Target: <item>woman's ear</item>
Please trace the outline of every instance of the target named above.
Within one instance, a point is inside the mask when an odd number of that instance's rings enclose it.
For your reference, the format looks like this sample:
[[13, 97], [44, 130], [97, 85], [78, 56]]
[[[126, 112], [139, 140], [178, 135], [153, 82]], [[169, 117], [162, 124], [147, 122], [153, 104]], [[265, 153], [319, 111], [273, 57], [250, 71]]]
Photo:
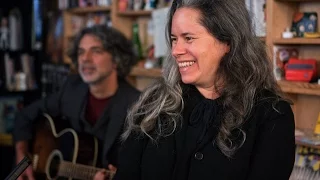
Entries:
[[225, 44], [225, 52], [226, 54], [230, 52], [230, 47], [229, 43], [227, 44]]

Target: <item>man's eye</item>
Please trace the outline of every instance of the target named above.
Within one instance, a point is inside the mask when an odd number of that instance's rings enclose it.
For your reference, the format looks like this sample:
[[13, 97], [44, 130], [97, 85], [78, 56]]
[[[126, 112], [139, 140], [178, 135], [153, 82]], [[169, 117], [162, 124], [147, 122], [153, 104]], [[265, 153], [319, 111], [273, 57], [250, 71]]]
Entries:
[[98, 53], [99, 54], [103, 52], [102, 50], [98, 49], [92, 51], [95, 53]]
[[184, 38], [188, 41], [191, 41], [195, 38], [192, 37], [188, 37], [188, 36]]

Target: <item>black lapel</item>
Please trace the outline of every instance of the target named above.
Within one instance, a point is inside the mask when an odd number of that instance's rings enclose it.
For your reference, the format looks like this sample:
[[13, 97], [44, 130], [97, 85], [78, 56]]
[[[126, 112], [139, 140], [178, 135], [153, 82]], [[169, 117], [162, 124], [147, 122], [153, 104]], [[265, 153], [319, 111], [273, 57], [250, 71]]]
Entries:
[[[109, 122], [107, 127], [104, 141], [103, 154], [104, 160], [106, 160], [107, 154], [114, 143], [114, 142], [118, 140], [118, 135], [121, 133], [127, 113], [128, 108], [127, 108], [129, 103], [127, 98], [123, 95], [127, 94], [125, 88], [120, 85], [119, 84], [119, 88], [117, 92], [114, 97], [110, 100], [110, 105], [106, 113], [104, 113], [104, 114], [99, 121], [105, 121], [109, 116]], [[103, 163], [106, 164], [108, 163]]]
[[[183, 112], [183, 121], [182, 128], [178, 130], [175, 134], [176, 161], [176, 162], [172, 179], [177, 179], [176, 175], [179, 173], [179, 168], [181, 172], [181, 167], [185, 165], [186, 161], [185, 160], [189, 157], [183, 157], [184, 154], [190, 154], [190, 152], [184, 152], [186, 151], [185, 147], [187, 147], [191, 144], [196, 144], [198, 139], [198, 133], [194, 134], [193, 132], [196, 132], [197, 127], [189, 126], [189, 119], [193, 110], [197, 104], [205, 99], [197, 89], [193, 86], [187, 85], [183, 85], [183, 97], [185, 105]], [[210, 127], [209, 133], [205, 137], [204, 141], [196, 147], [203, 147], [204, 144], [211, 140], [217, 135], [218, 129], [220, 125], [220, 118], [215, 116], [216, 119], [213, 122], [212, 127]], [[218, 109], [218, 104], [214, 107], [216, 108], [214, 114], [217, 115]]]
[[186, 123], [185, 125], [185, 121], [183, 121], [182, 128], [175, 133], [175, 155], [176, 153], [174, 168], [171, 179], [174, 180], [178, 177], [176, 177], [178, 170], [179, 172], [179, 167], [183, 161], [183, 154], [185, 142], [186, 138], [187, 128], [188, 127]]
[[186, 123], [187, 123], [186, 121], [182, 120], [183, 122], [182, 121], [182, 126], [175, 134], [175, 145], [176, 151], [175, 149], [176, 155], [176, 164], [180, 164], [178, 163], [180, 162], [182, 153], [179, 153], [183, 151], [184, 146], [186, 138], [187, 127], [188, 127]]
[[72, 90], [72, 97], [70, 94], [70, 102], [72, 102], [71, 106], [72, 104], [74, 111], [73, 113], [72, 111], [73, 117], [76, 119], [71, 122], [72, 123], [74, 128], [78, 131], [82, 131], [83, 129], [81, 122], [86, 119], [84, 117], [87, 99], [87, 95], [89, 91], [89, 88], [87, 84], [83, 83], [81, 83], [73, 89]]
[[187, 85], [182, 85], [183, 93], [183, 98], [185, 106], [184, 107], [182, 117], [182, 126], [175, 133], [175, 141], [176, 159], [174, 171], [172, 179], [173, 177], [173, 179], [177, 178], [175, 177], [177, 170], [178, 166], [183, 162], [183, 157], [181, 156], [185, 153], [180, 153], [184, 151], [185, 143], [187, 135], [188, 127], [188, 123], [191, 112], [197, 102], [197, 98], [194, 97], [196, 96], [192, 96], [197, 92], [194, 87]]

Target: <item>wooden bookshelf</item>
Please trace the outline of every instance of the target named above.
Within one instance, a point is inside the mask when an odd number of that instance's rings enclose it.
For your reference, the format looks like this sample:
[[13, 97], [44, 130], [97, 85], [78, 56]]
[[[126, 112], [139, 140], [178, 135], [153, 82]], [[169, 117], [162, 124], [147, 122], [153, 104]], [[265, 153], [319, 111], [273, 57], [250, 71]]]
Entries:
[[12, 135], [8, 134], [6, 134], [0, 133], [0, 146], [12, 146], [13, 144]]
[[289, 39], [282, 38], [278, 38], [280, 39], [275, 39], [273, 42], [273, 44], [278, 45], [286, 45], [290, 44], [295, 45], [320, 45], [320, 38], [287, 38]]
[[[299, 59], [307, 59], [311, 58], [317, 60], [317, 66], [320, 62], [320, 38], [294, 38], [286, 39], [282, 38], [282, 34], [286, 28], [291, 27], [293, 20], [293, 16], [295, 12], [316, 12], [320, 15], [320, 0], [267, 0], [267, 24], [266, 47], [268, 47], [269, 56], [274, 57], [273, 47], [279, 46], [288, 47], [293, 47], [297, 49], [299, 53]], [[283, 81], [279, 81], [278, 84], [285, 93], [285, 96], [292, 101], [293, 105], [291, 106], [294, 113], [295, 122], [296, 128], [303, 129], [314, 129], [320, 110], [320, 85], [311, 83], [297, 82]], [[320, 22], [318, 17], [318, 24]], [[317, 69], [319, 73], [319, 67]]]
[[132, 11], [118, 12], [117, 14], [120, 16], [134, 17], [145, 16], [151, 16], [152, 12], [153, 11], [140, 10], [138, 11]]
[[161, 76], [161, 69], [158, 68], [146, 69], [142, 67], [135, 67], [131, 70], [130, 75], [131, 76], [140, 76], [152, 78], [156, 78]]
[[315, 84], [310, 83], [300, 82], [295, 82], [280, 80], [282, 81], [278, 81], [278, 83], [282, 90], [283, 91], [287, 93], [301, 94], [310, 95], [320, 96], [320, 85], [313, 83]]
[[76, 36], [73, 34], [69, 34], [65, 36], [67, 37], [66, 38], [70, 40], [73, 40]]
[[92, 6], [90, 7], [79, 7], [67, 9], [63, 11], [63, 58], [63, 62], [66, 64], [72, 64], [71, 60], [67, 55], [67, 51], [70, 47], [70, 43], [74, 40], [75, 35], [74, 34], [74, 28], [72, 25], [72, 17], [75, 16], [82, 17], [86, 19], [85, 17], [89, 15], [91, 13], [102, 13], [110, 15], [112, 11], [112, 6]]
[[71, 13], [78, 14], [96, 13], [97, 12], [107, 12], [111, 11], [111, 7], [109, 6], [94, 6], [90, 7], [80, 7], [68, 9], [67, 11]]
[[309, 2], [318, 1], [316, 0], [277, 0], [275, 1], [288, 2]]

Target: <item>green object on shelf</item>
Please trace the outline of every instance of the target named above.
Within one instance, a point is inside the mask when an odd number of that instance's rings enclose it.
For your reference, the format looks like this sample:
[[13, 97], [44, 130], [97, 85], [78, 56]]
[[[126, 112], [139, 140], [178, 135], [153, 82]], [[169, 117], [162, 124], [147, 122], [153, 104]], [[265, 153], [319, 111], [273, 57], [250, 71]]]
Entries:
[[143, 59], [143, 52], [141, 43], [139, 33], [139, 25], [136, 23], [134, 23], [132, 29], [133, 32], [132, 39], [133, 44], [135, 53], [136, 53], [137, 59], [138, 57], [140, 61], [141, 60]]

